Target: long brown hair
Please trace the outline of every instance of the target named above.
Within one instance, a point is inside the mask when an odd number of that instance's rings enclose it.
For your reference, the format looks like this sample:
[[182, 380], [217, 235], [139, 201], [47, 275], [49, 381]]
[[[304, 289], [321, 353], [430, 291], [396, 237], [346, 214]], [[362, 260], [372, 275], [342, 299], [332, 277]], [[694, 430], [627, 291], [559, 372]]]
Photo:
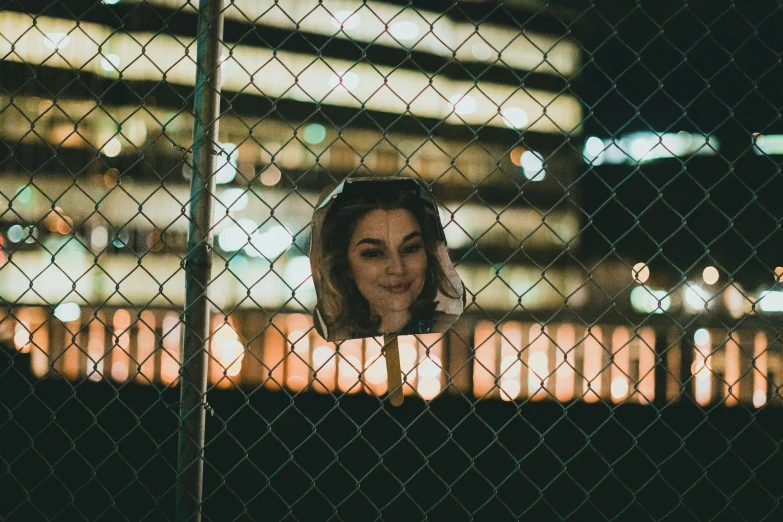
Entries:
[[374, 210], [387, 210], [404, 209], [410, 211], [419, 223], [427, 259], [427, 272], [422, 290], [410, 308], [412, 317], [431, 317], [435, 312], [437, 291], [453, 299], [461, 297], [445, 274], [437, 254], [438, 243], [442, 238], [434, 207], [418, 195], [418, 186], [411, 180], [347, 183], [344, 190], [332, 203], [324, 219], [322, 231], [322, 274], [326, 277], [323, 292], [327, 319], [337, 331], [347, 331], [352, 335], [370, 335], [378, 333], [381, 317], [372, 317], [368, 301], [360, 293], [350, 273], [348, 255], [350, 240], [358, 223], [363, 216]]

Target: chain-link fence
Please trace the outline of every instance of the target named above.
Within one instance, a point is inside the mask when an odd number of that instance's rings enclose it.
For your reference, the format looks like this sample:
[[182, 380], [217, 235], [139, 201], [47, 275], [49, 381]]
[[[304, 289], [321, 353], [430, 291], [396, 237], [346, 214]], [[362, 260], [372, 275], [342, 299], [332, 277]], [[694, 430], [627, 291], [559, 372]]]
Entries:
[[[171, 0], [5, 0], [0, 8], [0, 517], [5, 520], [711, 520], [780, 520], [783, 491], [781, 441], [783, 247], [781, 194], [783, 17], [780, 2], [624, 2], [565, 0], [387, 2], [373, 1]], [[416, 178], [437, 201], [451, 256], [468, 294], [463, 316], [447, 333], [403, 336], [399, 343], [405, 403], [392, 408], [380, 339], [326, 343], [313, 328], [314, 287], [308, 254], [314, 206], [323, 187], [357, 175]]]

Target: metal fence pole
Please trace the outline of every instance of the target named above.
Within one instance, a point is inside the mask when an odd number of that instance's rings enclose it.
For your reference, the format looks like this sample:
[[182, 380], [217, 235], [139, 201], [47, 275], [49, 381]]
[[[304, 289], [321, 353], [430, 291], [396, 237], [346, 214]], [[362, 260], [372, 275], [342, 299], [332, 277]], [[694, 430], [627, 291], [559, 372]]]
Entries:
[[190, 223], [186, 264], [186, 290], [184, 320], [184, 342], [180, 385], [181, 389], [180, 416], [178, 443], [178, 474], [176, 496], [176, 521], [201, 521], [201, 511], [203, 476], [203, 456], [205, 421], [204, 399], [206, 394], [209, 326], [208, 284], [211, 277], [212, 259], [212, 225], [214, 201], [215, 178], [220, 86], [220, 44], [223, 32], [223, 0], [200, 0], [197, 49], [197, 67], [194, 104], [193, 163], [191, 182]]

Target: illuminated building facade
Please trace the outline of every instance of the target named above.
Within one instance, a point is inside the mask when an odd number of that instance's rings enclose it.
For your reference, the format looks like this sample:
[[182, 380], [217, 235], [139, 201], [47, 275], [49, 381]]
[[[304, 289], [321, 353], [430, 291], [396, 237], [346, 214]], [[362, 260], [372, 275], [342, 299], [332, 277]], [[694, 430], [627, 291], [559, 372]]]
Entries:
[[[348, 175], [411, 176], [429, 185], [437, 199], [453, 259], [469, 293], [465, 317], [448, 335], [410, 337], [400, 344], [407, 393], [431, 399], [444, 392], [479, 398], [637, 402], [676, 400], [684, 390], [703, 405], [721, 401], [763, 406], [777, 390], [783, 368], [780, 341], [762, 315], [783, 310], [778, 287], [743, 293], [736, 285], [695, 284], [649, 286], [650, 267], [615, 258], [599, 259], [582, 243], [588, 223], [579, 182], [584, 172], [602, 163], [637, 163], [684, 155], [715, 156], [720, 143], [697, 134], [665, 133], [659, 142], [639, 133], [611, 142], [583, 134], [585, 110], [571, 86], [585, 60], [578, 44], [540, 20], [541, 30], [521, 33], [515, 24], [495, 19], [476, 27], [459, 14], [410, 10], [377, 1], [333, 11], [313, 1], [291, 3], [284, 13], [271, 2], [235, 1], [227, 9], [215, 222], [215, 263], [211, 293], [215, 308], [209, 378], [215, 387], [254, 386], [295, 391], [385, 394], [386, 377], [378, 340], [347, 342], [338, 347], [317, 337], [307, 312], [315, 302], [307, 254], [311, 211], [321, 188]], [[0, 294], [7, 316], [0, 326], [0, 337], [28, 356], [35, 376], [176, 385], [180, 352], [186, 242], [195, 46], [193, 9], [172, 0], [120, 1], [89, 8], [76, 20], [52, 8], [33, 15], [8, 9], [0, 14], [2, 84], [0, 138], [8, 154], [0, 167]], [[706, 310], [712, 323], [683, 328], [665, 320], [664, 313], [682, 317]], [[719, 322], [724, 318], [750, 318], [728, 335]]]

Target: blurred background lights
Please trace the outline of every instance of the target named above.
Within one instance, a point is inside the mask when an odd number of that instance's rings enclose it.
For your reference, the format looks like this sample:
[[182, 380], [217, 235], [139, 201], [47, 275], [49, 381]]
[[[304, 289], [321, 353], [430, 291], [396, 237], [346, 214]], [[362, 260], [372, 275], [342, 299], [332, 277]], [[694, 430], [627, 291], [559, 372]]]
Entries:
[[632, 276], [634, 280], [638, 283], [644, 283], [648, 280], [650, 273], [649, 267], [643, 262], [639, 262], [634, 265], [632, 269]]
[[67, 34], [60, 32], [52, 32], [46, 34], [44, 38], [44, 44], [48, 49], [53, 50], [61, 50], [68, 46], [70, 39]]
[[544, 180], [546, 176], [544, 165], [544, 160], [542, 155], [534, 151], [526, 150], [521, 155], [521, 162], [524, 175], [529, 180], [537, 182]]
[[775, 268], [774, 273], [775, 281], [779, 282], [783, 282], [783, 267], [779, 266]]
[[24, 229], [21, 225], [15, 224], [10, 227], [7, 232], [7, 236], [9, 240], [13, 243], [17, 243], [21, 241], [24, 237]]
[[587, 162], [592, 162], [595, 164], [599, 164], [603, 162], [603, 158], [600, 157], [604, 150], [604, 142], [599, 138], [591, 135], [585, 142], [583, 154], [584, 157]]
[[34, 243], [38, 237], [39, 233], [37, 227], [31, 225], [24, 228], [23, 233], [24, 242], [28, 244]]
[[611, 385], [611, 394], [613, 399], [618, 400], [622, 399], [627, 396], [629, 387], [627, 379], [624, 377], [618, 377], [613, 379]]
[[775, 135], [770, 135], [754, 134], [752, 137], [754, 146], [753, 149], [756, 155], [778, 155], [783, 154], [783, 135], [779, 134]]
[[687, 286], [685, 290], [685, 301], [688, 307], [694, 310], [703, 310], [708, 305], [709, 295], [701, 286]]
[[252, 257], [258, 257], [262, 255], [267, 258], [273, 258], [281, 254], [287, 250], [293, 242], [293, 238], [290, 232], [280, 225], [275, 225], [265, 232], [255, 232], [251, 237], [250, 244], [245, 249], [246, 254]]
[[398, 40], [410, 40], [416, 38], [419, 34], [420, 30], [418, 25], [416, 23], [409, 21], [401, 21], [392, 24], [389, 30], [392, 36]]
[[671, 303], [671, 299], [665, 290], [653, 290], [644, 286], [637, 286], [631, 292], [630, 298], [632, 307], [638, 312], [645, 313], [650, 313], [661, 314], [669, 310]]
[[703, 271], [702, 276], [703, 280], [707, 285], [711, 285], [717, 282], [719, 278], [719, 273], [717, 269], [712, 266], [707, 266]]
[[512, 163], [516, 166], [521, 167], [522, 165], [522, 161], [521, 157], [525, 150], [522, 146], [517, 146], [512, 149], [509, 156]]
[[[221, 205], [216, 206], [216, 215], [218, 214], [225, 215], [225, 211], [232, 212], [242, 211], [248, 205], [248, 195], [246, 189], [236, 188], [227, 188], [220, 194], [219, 199]], [[223, 207], [219, 209], [218, 207]]]
[[103, 154], [109, 157], [115, 157], [119, 155], [121, 151], [122, 147], [121, 143], [119, 139], [115, 137], [110, 140], [104, 146], [102, 150]]
[[689, 155], [716, 155], [720, 146], [719, 140], [713, 136], [685, 132], [681, 131], [676, 133], [659, 133], [648, 131], [641, 131], [627, 134], [605, 142], [596, 137], [589, 137], [585, 143], [583, 153], [585, 161], [595, 164], [605, 163], [614, 164], [632, 164], [644, 163], [664, 158], [682, 157]]
[[225, 143], [218, 143], [215, 180], [216, 184], [224, 184], [229, 183], [235, 179], [237, 171], [237, 166], [238, 146], [232, 143], [227, 142]]
[[310, 144], [318, 144], [324, 141], [326, 137], [326, 128], [322, 125], [317, 123], [313, 123], [306, 126], [304, 130], [303, 137], [306, 142]]
[[760, 408], [766, 403], [767, 395], [764, 390], [755, 390], [753, 394], [753, 399], [752, 397], [754, 407]]
[[759, 302], [761, 310], [767, 312], [783, 312], [783, 291], [762, 291], [760, 294]]
[[80, 308], [78, 304], [74, 303], [62, 303], [55, 307], [53, 314], [58, 319], [63, 322], [68, 322], [73, 321], [79, 318], [81, 314]]
[[112, 72], [119, 71], [120, 61], [120, 57], [115, 54], [105, 54], [101, 59], [101, 67], [104, 71], [108, 72]]
[[338, 29], [342, 28], [348, 30], [356, 28], [361, 23], [361, 19], [360, 15], [348, 10], [342, 10], [334, 13], [332, 17], [331, 22], [334, 28]]
[[281, 177], [281, 170], [276, 166], [270, 163], [266, 168], [260, 176], [260, 180], [263, 185], [268, 186], [272, 186], [276, 184], [280, 181]]
[[24, 204], [30, 203], [33, 193], [31, 188], [28, 184], [17, 189], [16, 194], [15, 202], [19, 203]]
[[708, 330], [703, 328], [699, 328], [694, 334], [694, 342], [699, 346], [703, 346], [709, 343], [711, 338]]
[[523, 109], [516, 107], [502, 108], [501, 116], [505, 125], [510, 128], [516, 129], [520, 129], [526, 126], [529, 121], [527, 113]]
[[108, 232], [106, 228], [102, 226], [98, 226], [93, 229], [90, 234], [90, 238], [91, 246], [94, 250], [100, 250], [106, 247], [108, 243]]
[[116, 4], [120, 2], [120, 0], [103, 0], [103, 3], [108, 5], [112, 5]]
[[452, 95], [449, 99], [449, 103], [452, 111], [459, 115], [468, 115], [476, 111], [477, 105], [475, 99], [469, 95]]
[[471, 46], [471, 53], [476, 59], [484, 61], [489, 59], [492, 53], [492, 50], [489, 45], [482, 41], [475, 43]]
[[353, 91], [359, 86], [359, 78], [357, 74], [351, 71], [343, 73], [333, 73], [329, 79], [329, 86], [337, 90], [346, 91], [344, 90]]
[[239, 219], [236, 223], [232, 223], [221, 231], [218, 236], [218, 243], [220, 248], [226, 252], [234, 252], [242, 249], [247, 245], [251, 234], [256, 230], [257, 225], [253, 220], [247, 219]]

